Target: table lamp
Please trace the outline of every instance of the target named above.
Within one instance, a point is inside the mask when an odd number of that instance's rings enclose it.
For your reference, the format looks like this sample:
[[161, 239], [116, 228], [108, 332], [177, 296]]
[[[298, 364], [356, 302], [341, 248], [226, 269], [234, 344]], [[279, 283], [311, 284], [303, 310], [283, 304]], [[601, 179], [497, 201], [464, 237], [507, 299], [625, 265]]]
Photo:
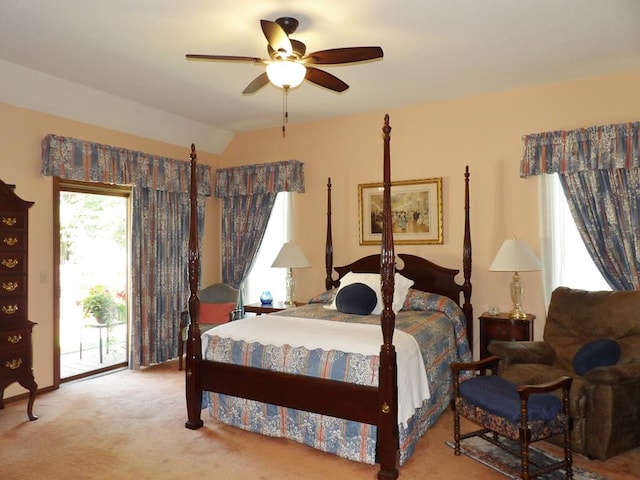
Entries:
[[504, 241], [504, 242], [496, 255], [488, 271], [505, 271], [514, 272], [510, 287], [511, 299], [514, 306], [509, 316], [514, 319], [526, 319], [527, 315], [522, 308], [522, 303], [524, 295], [524, 285], [521, 281], [518, 272], [529, 271], [537, 271], [542, 270], [542, 264], [524, 240], [514, 238]]
[[295, 280], [293, 272], [293, 268], [306, 268], [311, 266], [298, 244], [291, 242], [286, 242], [282, 247], [271, 267], [287, 268], [286, 291], [286, 296], [285, 305], [291, 306], [295, 304]]

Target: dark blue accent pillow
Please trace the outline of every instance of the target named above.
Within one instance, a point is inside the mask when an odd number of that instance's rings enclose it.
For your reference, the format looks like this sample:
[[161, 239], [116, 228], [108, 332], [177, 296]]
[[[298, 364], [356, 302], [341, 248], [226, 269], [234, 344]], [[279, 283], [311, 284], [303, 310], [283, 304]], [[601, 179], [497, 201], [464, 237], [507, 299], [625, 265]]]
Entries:
[[336, 307], [338, 311], [349, 314], [368, 315], [373, 311], [377, 303], [377, 296], [375, 291], [367, 285], [363, 283], [352, 283], [339, 290], [336, 296]]
[[[521, 418], [520, 399], [515, 384], [495, 375], [489, 376], [479, 376], [460, 383], [460, 395], [476, 406], [496, 415], [503, 417], [513, 422], [519, 422]], [[562, 401], [557, 397], [549, 393], [534, 393], [529, 396], [527, 421], [543, 420], [541, 421], [549, 421], [555, 418], [562, 408]]]
[[615, 340], [609, 339], [599, 339], [590, 342], [581, 347], [574, 356], [572, 362], [575, 372], [582, 376], [592, 369], [598, 367], [615, 365], [618, 361], [621, 354], [621, 350], [619, 345]]

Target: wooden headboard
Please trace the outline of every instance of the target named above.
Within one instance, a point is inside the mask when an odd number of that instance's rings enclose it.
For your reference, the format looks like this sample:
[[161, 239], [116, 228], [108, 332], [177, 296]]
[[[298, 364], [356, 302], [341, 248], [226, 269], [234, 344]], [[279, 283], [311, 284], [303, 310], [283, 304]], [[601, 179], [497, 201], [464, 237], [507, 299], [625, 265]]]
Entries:
[[[406, 277], [414, 281], [413, 288], [423, 291], [447, 296], [457, 303], [463, 311], [467, 320], [467, 328], [469, 344], [473, 346], [473, 310], [471, 302], [472, 285], [471, 280], [472, 252], [471, 244], [469, 210], [469, 166], [465, 170], [465, 209], [464, 232], [462, 256], [463, 274], [463, 284], [456, 283], [455, 277], [459, 274], [461, 270], [443, 267], [427, 259], [413, 255], [400, 253], [396, 255], [396, 271]], [[347, 265], [333, 267], [333, 250], [331, 224], [331, 181], [329, 177], [327, 185], [327, 234], [325, 254], [326, 272], [325, 286], [328, 290], [339, 286], [340, 279], [350, 271], [360, 273], [379, 273], [381, 266], [381, 254], [374, 254], [363, 257]], [[337, 278], [333, 278], [334, 271], [338, 274]]]

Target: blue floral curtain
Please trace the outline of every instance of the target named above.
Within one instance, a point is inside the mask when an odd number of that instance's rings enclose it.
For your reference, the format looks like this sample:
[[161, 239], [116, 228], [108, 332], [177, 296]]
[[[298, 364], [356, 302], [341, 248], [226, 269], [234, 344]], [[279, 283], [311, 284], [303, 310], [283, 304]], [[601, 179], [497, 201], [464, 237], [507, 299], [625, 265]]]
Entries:
[[[180, 312], [186, 309], [188, 294], [188, 251], [190, 196], [190, 162], [172, 159], [130, 150], [49, 134], [42, 140], [42, 175], [86, 182], [133, 186], [132, 211], [132, 278], [129, 303], [131, 323], [131, 354], [129, 366], [134, 369], [175, 358], [180, 337], [179, 324]], [[210, 166], [197, 165], [198, 189], [198, 212], [199, 234], [201, 240], [204, 221], [204, 198], [211, 195]]]
[[247, 275], [261, 244], [276, 197], [279, 192], [297, 192], [301, 193], [305, 192], [303, 163], [295, 160], [243, 166], [216, 170], [215, 196], [222, 199], [222, 281], [240, 289], [243, 281]]
[[521, 177], [547, 173], [558, 173], [573, 216], [586, 247], [603, 276], [612, 288], [618, 290], [640, 290], [640, 132], [640, 122], [598, 126], [571, 131], [556, 131], [523, 136], [524, 149], [521, 164]]

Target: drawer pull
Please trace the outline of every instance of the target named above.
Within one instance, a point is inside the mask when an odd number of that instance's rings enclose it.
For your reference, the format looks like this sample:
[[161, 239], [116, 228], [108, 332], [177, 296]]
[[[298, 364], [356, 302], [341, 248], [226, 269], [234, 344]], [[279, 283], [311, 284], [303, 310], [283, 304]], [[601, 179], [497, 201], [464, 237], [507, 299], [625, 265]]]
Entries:
[[3, 223], [8, 226], [14, 226], [17, 222], [17, 218], [15, 217], [2, 217], [2, 223]]
[[2, 308], [2, 312], [8, 315], [10, 315], [15, 313], [19, 310], [18, 305], [3, 305]]
[[2, 265], [8, 268], [13, 268], [17, 266], [19, 262], [17, 258], [13, 258], [15, 259], [3, 259], [2, 261]]
[[16, 344], [20, 342], [22, 339], [22, 335], [20, 334], [16, 334], [18, 335], [12, 335], [7, 337], [8, 342], [12, 344]]
[[19, 285], [18, 282], [11, 282], [5, 283], [7, 282], [2, 282], [1, 287], [2, 285], [2, 289], [8, 292], [12, 292], [16, 290], [17, 289]]
[[18, 238], [16, 237], [6, 237], [3, 239], [3, 243], [4, 243], [8, 246], [15, 246], [18, 242]]
[[6, 367], [12, 370], [15, 370], [21, 367], [22, 363], [22, 359], [20, 357], [19, 359], [15, 359], [6, 362]]

